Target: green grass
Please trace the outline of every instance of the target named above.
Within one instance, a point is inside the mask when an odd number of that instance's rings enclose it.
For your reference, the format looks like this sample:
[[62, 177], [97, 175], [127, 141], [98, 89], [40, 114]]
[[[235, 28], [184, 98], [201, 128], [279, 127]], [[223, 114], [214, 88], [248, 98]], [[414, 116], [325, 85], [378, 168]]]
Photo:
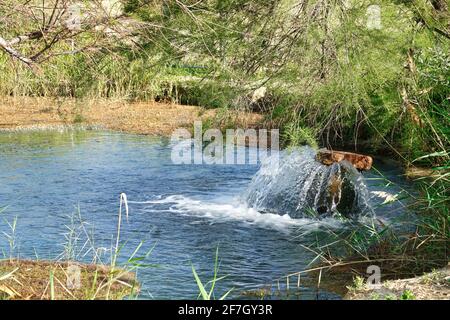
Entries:
[[[216, 283], [226, 278], [226, 276], [218, 277], [219, 267], [219, 249], [217, 248], [216, 250], [214, 266], [214, 271], [213, 278], [209, 281], [207, 283], [203, 283], [197, 273], [193, 264], [191, 264], [192, 272], [199, 290], [199, 296], [204, 300], [211, 300], [216, 298], [215, 293]], [[223, 300], [227, 298], [229, 294], [233, 291], [233, 287], [217, 299], [219, 300]], [[209, 285], [209, 291], [207, 288]]]
[[414, 294], [409, 290], [405, 290], [402, 294], [400, 298], [400, 300], [414, 300], [416, 299]]

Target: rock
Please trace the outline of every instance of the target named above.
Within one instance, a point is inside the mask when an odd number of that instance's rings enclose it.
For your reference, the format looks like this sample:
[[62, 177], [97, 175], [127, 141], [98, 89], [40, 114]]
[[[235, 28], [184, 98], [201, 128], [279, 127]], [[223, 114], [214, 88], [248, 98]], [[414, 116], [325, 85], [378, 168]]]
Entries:
[[316, 159], [318, 161], [325, 165], [331, 165], [334, 163], [338, 163], [345, 160], [349, 162], [357, 169], [361, 171], [366, 171], [371, 169], [373, 162], [372, 157], [364, 155], [354, 153], [324, 149], [320, 149], [317, 154]]
[[257, 103], [257, 102], [265, 97], [267, 92], [267, 88], [265, 87], [261, 87], [257, 89], [256, 89], [253, 94], [251, 100], [252, 103]]

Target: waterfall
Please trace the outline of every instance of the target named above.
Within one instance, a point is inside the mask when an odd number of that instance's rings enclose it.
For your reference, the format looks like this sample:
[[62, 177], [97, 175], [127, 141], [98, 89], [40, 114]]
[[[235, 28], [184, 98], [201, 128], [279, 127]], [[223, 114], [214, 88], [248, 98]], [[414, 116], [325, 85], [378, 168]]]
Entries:
[[253, 179], [249, 187], [243, 196], [248, 206], [262, 212], [276, 213], [282, 215], [287, 214], [293, 218], [298, 218], [312, 216], [327, 216], [339, 214], [346, 217], [354, 217], [373, 212], [368, 204], [369, 194], [362, 175], [349, 163], [345, 161], [327, 166], [315, 161], [316, 151], [309, 147], [300, 148], [281, 152], [278, 161], [274, 161], [274, 157], [269, 157], [263, 161], [260, 169]]

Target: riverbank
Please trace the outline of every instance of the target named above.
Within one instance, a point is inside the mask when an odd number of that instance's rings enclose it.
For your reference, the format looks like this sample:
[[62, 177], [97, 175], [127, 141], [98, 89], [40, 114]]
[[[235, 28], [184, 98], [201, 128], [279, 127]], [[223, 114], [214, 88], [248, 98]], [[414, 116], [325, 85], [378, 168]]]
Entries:
[[80, 300], [103, 299], [122, 299], [128, 296], [136, 295], [139, 291], [139, 286], [135, 274], [118, 268], [112, 269], [108, 266], [89, 264], [83, 264], [75, 262], [42, 261], [20, 260], [5, 260], [0, 262], [0, 300]]
[[366, 285], [350, 287], [348, 292], [343, 299], [352, 300], [446, 300], [450, 299], [450, 264], [445, 268], [428, 273], [427, 273], [422, 276], [412, 278], [395, 280], [383, 281], [378, 288], [369, 287]]
[[38, 98], [22, 97], [18, 98], [2, 97], [0, 101], [0, 131], [11, 131], [37, 129], [56, 129], [73, 126], [94, 127], [122, 132], [151, 135], [169, 136], [178, 128], [192, 128], [194, 121], [199, 120], [222, 127], [226, 127], [232, 124], [240, 128], [249, 128], [256, 127], [262, 120], [262, 116], [255, 113], [241, 112], [216, 109], [206, 109], [195, 106], [150, 102], [133, 103], [117, 100], [86, 100], [64, 99]]

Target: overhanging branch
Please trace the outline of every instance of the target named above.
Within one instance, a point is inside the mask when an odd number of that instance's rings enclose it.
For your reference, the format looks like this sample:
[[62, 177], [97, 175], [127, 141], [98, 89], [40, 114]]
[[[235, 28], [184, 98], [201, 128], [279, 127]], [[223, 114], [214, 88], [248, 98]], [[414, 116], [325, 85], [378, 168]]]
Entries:
[[0, 37], [0, 48], [2, 49], [8, 54], [14, 58], [24, 63], [29, 67], [31, 68], [33, 64], [33, 61], [30, 59], [26, 57], [16, 50], [10, 46], [10, 43], [4, 39], [5, 38]]

